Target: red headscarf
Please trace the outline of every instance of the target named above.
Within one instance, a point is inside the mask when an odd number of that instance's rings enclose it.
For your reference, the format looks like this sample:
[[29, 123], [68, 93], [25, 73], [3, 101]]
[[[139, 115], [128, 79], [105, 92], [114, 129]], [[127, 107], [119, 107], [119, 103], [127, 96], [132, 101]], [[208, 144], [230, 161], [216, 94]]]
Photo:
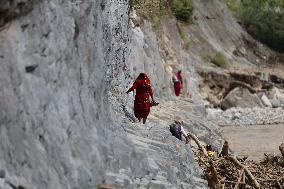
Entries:
[[141, 80], [139, 81], [144, 81], [145, 83], [150, 85], [150, 80], [148, 76], [144, 73], [140, 73], [136, 80], [136, 81]]

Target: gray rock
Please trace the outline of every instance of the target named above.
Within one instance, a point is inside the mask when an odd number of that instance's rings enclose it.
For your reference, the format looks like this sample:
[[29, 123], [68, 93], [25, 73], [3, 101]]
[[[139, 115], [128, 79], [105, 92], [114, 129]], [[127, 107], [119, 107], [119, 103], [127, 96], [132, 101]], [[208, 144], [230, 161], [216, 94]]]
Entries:
[[281, 106], [284, 107], [284, 92], [279, 89], [279, 88], [274, 87], [269, 91], [267, 92], [267, 96], [271, 103], [274, 108], [281, 107]]
[[256, 107], [263, 107], [263, 105], [261, 101], [256, 94], [252, 94], [249, 90], [245, 88], [240, 88], [238, 87], [233, 90], [225, 97], [221, 103], [222, 110], [223, 109], [228, 109], [234, 107], [240, 107], [244, 108], [251, 107], [249, 108]]
[[5, 178], [6, 174], [4, 170], [0, 170], [0, 178]]
[[0, 12], [2, 12], [6, 10], [10, 7], [10, 1], [8, 0], [0, 0]]
[[270, 101], [269, 100], [266, 95], [262, 95], [261, 100], [263, 104], [267, 107], [272, 107], [272, 105]]

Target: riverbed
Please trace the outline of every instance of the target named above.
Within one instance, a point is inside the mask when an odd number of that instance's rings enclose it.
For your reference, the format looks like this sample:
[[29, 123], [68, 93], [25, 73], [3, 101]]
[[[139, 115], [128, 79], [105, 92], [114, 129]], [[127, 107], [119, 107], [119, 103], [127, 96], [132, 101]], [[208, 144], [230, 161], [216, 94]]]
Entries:
[[280, 155], [279, 149], [279, 145], [284, 142], [284, 124], [279, 124], [277, 125], [265, 125], [243, 126], [238, 126], [222, 127], [221, 130], [224, 137], [229, 143], [230, 148], [233, 150], [236, 155], [243, 156], [248, 156], [252, 160], [257, 160], [261, 159], [264, 155], [264, 153], [271, 154], [275, 154]]

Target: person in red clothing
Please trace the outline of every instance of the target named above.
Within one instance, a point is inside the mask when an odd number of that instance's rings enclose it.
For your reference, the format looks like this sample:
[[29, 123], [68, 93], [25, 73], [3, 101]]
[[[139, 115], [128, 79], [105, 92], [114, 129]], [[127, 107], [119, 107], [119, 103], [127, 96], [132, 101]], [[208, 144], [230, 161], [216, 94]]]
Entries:
[[176, 75], [174, 75], [173, 80], [174, 84], [174, 88], [176, 96], [179, 96], [181, 92], [181, 90], [183, 87], [183, 81], [181, 73], [181, 71], [180, 69]]
[[[136, 93], [134, 103], [134, 113], [136, 118], [138, 118], [139, 122], [143, 119], [143, 124], [147, 123], [146, 122], [147, 117], [149, 114], [151, 105], [152, 106], [159, 104], [154, 101], [154, 99], [152, 89], [150, 83], [150, 81], [148, 77], [145, 73], [140, 73], [139, 75], [133, 84], [133, 86], [127, 91], [127, 95], [130, 91], [136, 90]], [[150, 102], [149, 97], [149, 95], [152, 99], [152, 102]]]

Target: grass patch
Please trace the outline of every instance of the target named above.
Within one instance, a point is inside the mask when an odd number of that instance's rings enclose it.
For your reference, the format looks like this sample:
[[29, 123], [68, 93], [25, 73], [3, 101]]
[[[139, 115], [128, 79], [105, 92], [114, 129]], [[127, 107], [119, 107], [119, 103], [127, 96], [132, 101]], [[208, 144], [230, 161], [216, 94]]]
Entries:
[[272, 49], [281, 53], [284, 53], [284, 9], [284, 0], [243, 0], [239, 1], [235, 0], [224, 0], [228, 7], [233, 13], [241, 24], [247, 31], [253, 37], [257, 40], [267, 45]]
[[240, 7], [240, 3], [236, 0], [225, 0], [225, 2], [228, 8], [232, 11], [234, 15], [237, 15]]
[[206, 55], [205, 53], [202, 57], [205, 62], [211, 62], [212, 56], [206, 53]]
[[190, 45], [190, 39], [186, 29], [186, 25], [184, 23], [178, 22], [177, 23], [177, 28], [180, 35], [183, 41], [183, 45], [185, 49], [189, 49]]
[[129, 3], [130, 8], [134, 7], [140, 16], [141, 16], [152, 22], [153, 24], [157, 26], [166, 18], [170, 16], [175, 16], [177, 20], [187, 23], [190, 23], [192, 20], [192, 16], [194, 8], [192, 2], [192, 0], [130, 0]]
[[203, 59], [204, 61], [212, 63], [219, 67], [224, 68], [228, 68], [230, 64], [229, 63], [229, 62], [227, 58], [222, 52], [218, 52], [215, 56], [212, 56], [208, 54], [203, 55]]
[[170, 7], [173, 13], [177, 19], [177, 20], [182, 21], [188, 23], [192, 22], [192, 18], [193, 12], [194, 9], [193, 4], [191, 0], [171, 0], [169, 4], [170, 4]]
[[216, 65], [223, 68], [228, 68], [229, 66], [229, 62], [227, 58], [222, 52], [218, 52], [213, 58], [212, 60], [211, 58], [211, 62]]
[[171, 15], [167, 0], [131, 0], [131, 4], [130, 5], [135, 8], [138, 14], [148, 20], [151, 21], [154, 26], [154, 27], [160, 25], [160, 22], [164, 19]]

